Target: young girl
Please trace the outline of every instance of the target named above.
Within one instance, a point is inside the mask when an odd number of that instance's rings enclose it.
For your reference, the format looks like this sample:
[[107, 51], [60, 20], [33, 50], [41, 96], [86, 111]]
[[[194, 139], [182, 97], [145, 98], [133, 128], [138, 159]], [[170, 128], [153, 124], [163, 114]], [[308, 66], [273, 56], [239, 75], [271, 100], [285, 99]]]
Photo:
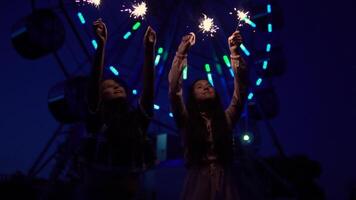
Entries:
[[174, 117], [177, 125], [182, 135], [185, 153], [185, 158], [188, 170], [185, 180], [183, 191], [181, 197], [184, 200], [234, 200], [239, 199], [238, 188], [233, 175], [232, 164], [233, 159], [232, 140], [232, 130], [242, 111], [246, 96], [247, 82], [247, 69], [238, 51], [238, 47], [242, 42], [242, 38], [239, 32], [235, 31], [228, 39], [231, 55], [231, 63], [235, 74], [234, 85], [234, 93], [230, 104], [225, 111], [222, 107], [219, 96], [211, 85], [207, 80], [198, 80], [193, 83], [189, 89], [186, 105], [183, 100], [182, 81], [182, 73], [184, 65], [186, 62], [188, 50], [195, 43], [195, 35], [192, 33], [183, 37], [182, 41], [176, 53], [169, 75], [169, 95]]
[[130, 92], [124, 81], [115, 77], [103, 80], [102, 76], [103, 72], [104, 52], [107, 39], [107, 30], [105, 25], [100, 18], [93, 24], [96, 37], [97, 37], [98, 45], [90, 78], [88, 94], [88, 98], [89, 116], [87, 122], [87, 127], [88, 131], [91, 136], [84, 148], [85, 160], [84, 185], [85, 195], [84, 199], [133, 199], [137, 197], [137, 193], [140, 183], [140, 173], [146, 164], [154, 162], [148, 158], [147, 150], [146, 133], [150, 120], [153, 114], [154, 84], [154, 51], [156, 39], [156, 34], [152, 28], [148, 27], [144, 39], [145, 58], [143, 69], [143, 89], [137, 107], [132, 107], [128, 97]]

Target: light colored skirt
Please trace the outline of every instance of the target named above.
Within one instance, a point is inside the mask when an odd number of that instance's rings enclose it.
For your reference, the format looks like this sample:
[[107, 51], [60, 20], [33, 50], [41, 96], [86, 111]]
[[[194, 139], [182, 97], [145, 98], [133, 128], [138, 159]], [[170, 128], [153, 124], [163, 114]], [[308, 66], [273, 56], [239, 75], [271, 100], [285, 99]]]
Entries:
[[232, 168], [226, 168], [216, 163], [211, 163], [206, 165], [198, 166], [193, 166], [188, 169], [184, 184], [183, 189], [181, 196], [181, 200], [240, 200], [239, 196], [238, 185], [236, 181], [236, 177], [233, 172]]

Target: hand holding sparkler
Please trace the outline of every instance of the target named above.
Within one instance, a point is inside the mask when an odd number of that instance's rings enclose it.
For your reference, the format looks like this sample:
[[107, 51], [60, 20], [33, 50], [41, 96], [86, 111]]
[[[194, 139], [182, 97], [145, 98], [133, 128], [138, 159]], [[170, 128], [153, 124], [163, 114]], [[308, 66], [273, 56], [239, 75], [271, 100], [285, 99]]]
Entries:
[[144, 38], [144, 42], [145, 48], [149, 50], [153, 48], [154, 48], [154, 47], [156, 43], [156, 32], [149, 26], [146, 31]]
[[182, 40], [178, 48], [178, 49], [177, 53], [181, 55], [186, 55], [190, 47], [194, 45], [195, 43], [195, 39], [196, 37], [194, 33], [192, 32], [182, 38]]
[[232, 56], [235, 56], [239, 55], [238, 49], [241, 44], [242, 44], [243, 40], [241, 35], [239, 31], [235, 31], [228, 39], [228, 42], [230, 50]]
[[106, 43], [107, 39], [107, 29], [105, 24], [100, 17], [98, 20], [94, 21], [93, 26], [94, 32], [100, 45], [104, 45]]

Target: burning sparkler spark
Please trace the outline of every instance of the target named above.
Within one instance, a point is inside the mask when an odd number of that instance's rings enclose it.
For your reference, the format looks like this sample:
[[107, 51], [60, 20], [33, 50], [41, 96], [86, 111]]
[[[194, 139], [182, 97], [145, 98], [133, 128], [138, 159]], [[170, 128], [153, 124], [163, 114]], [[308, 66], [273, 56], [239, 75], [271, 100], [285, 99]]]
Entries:
[[237, 15], [239, 20], [242, 21], [246, 19], [250, 18], [248, 14], [249, 14], [249, 12], [245, 12], [240, 10], [237, 10]]
[[[142, 3], [137, 3], [132, 5], [132, 8], [127, 8], [120, 11], [125, 12], [126, 12], [130, 13], [130, 17], [134, 17], [132, 18], [137, 19], [139, 18], [144, 19], [147, 13], [148, 9], [147, 4], [144, 2], [140, 2]], [[123, 7], [125, 7], [124, 4]]]
[[99, 7], [101, 3], [101, 0], [75, 0], [76, 3], [83, 3], [84, 4], [85, 3], [94, 5], [95, 7]]
[[214, 32], [215, 34], [219, 28], [218, 26], [214, 24], [214, 19], [212, 18], [207, 17], [204, 13], [203, 15], [203, 18], [201, 19], [201, 23], [200, 21], [199, 27], [203, 33], [205, 33], [210, 36], [212, 37], [214, 36]]
[[[237, 17], [238, 23], [238, 27], [242, 27], [243, 26], [243, 22], [246, 22], [244, 23], [248, 24], [254, 28], [256, 27], [256, 24], [252, 21], [251, 21], [250, 17], [249, 12], [245, 12], [242, 10], [237, 10], [237, 8], [234, 8], [235, 14]], [[230, 12], [230, 16], [231, 15], [234, 13]]]

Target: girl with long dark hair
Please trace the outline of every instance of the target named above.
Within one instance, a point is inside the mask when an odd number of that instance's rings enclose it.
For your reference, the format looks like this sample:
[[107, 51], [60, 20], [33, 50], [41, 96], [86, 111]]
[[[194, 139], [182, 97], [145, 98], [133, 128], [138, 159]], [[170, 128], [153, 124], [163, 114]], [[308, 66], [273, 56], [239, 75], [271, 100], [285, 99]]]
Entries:
[[184, 103], [182, 85], [182, 71], [186, 64], [187, 54], [189, 49], [195, 42], [195, 35], [192, 33], [183, 37], [175, 56], [169, 75], [169, 95], [174, 117], [183, 139], [184, 150], [184, 154], [188, 171], [185, 180], [183, 191], [181, 197], [184, 200], [234, 200], [239, 199], [239, 193], [236, 181], [234, 179], [232, 167], [233, 156], [232, 139], [232, 130], [242, 111], [246, 97], [247, 83], [247, 69], [245, 64], [238, 51], [238, 47], [242, 42], [242, 37], [237, 30], [228, 38], [228, 42], [231, 54], [231, 64], [235, 74], [234, 83], [234, 92], [229, 107], [224, 110], [218, 94], [209, 82], [203, 79], [195, 81], [190, 87], [186, 104]]
[[146, 133], [150, 120], [153, 115], [154, 83], [154, 53], [156, 38], [156, 32], [149, 26], [144, 37], [144, 48], [145, 52], [144, 56], [143, 75], [143, 89], [137, 107], [131, 106], [129, 99], [130, 92], [125, 82], [117, 77], [112, 77], [107, 79], [103, 79], [103, 68], [105, 48], [107, 37], [107, 28], [103, 21], [99, 18], [93, 25], [98, 44], [90, 77], [88, 95], [87, 97], [88, 101], [89, 114], [87, 122], [87, 128], [91, 138], [87, 140], [83, 150], [85, 155], [84, 186], [86, 193], [84, 199], [122, 199], [124, 200], [136, 198], [140, 182], [140, 174], [144, 168], [153, 163], [153, 154], [146, 154], [152, 149], [148, 146]]

